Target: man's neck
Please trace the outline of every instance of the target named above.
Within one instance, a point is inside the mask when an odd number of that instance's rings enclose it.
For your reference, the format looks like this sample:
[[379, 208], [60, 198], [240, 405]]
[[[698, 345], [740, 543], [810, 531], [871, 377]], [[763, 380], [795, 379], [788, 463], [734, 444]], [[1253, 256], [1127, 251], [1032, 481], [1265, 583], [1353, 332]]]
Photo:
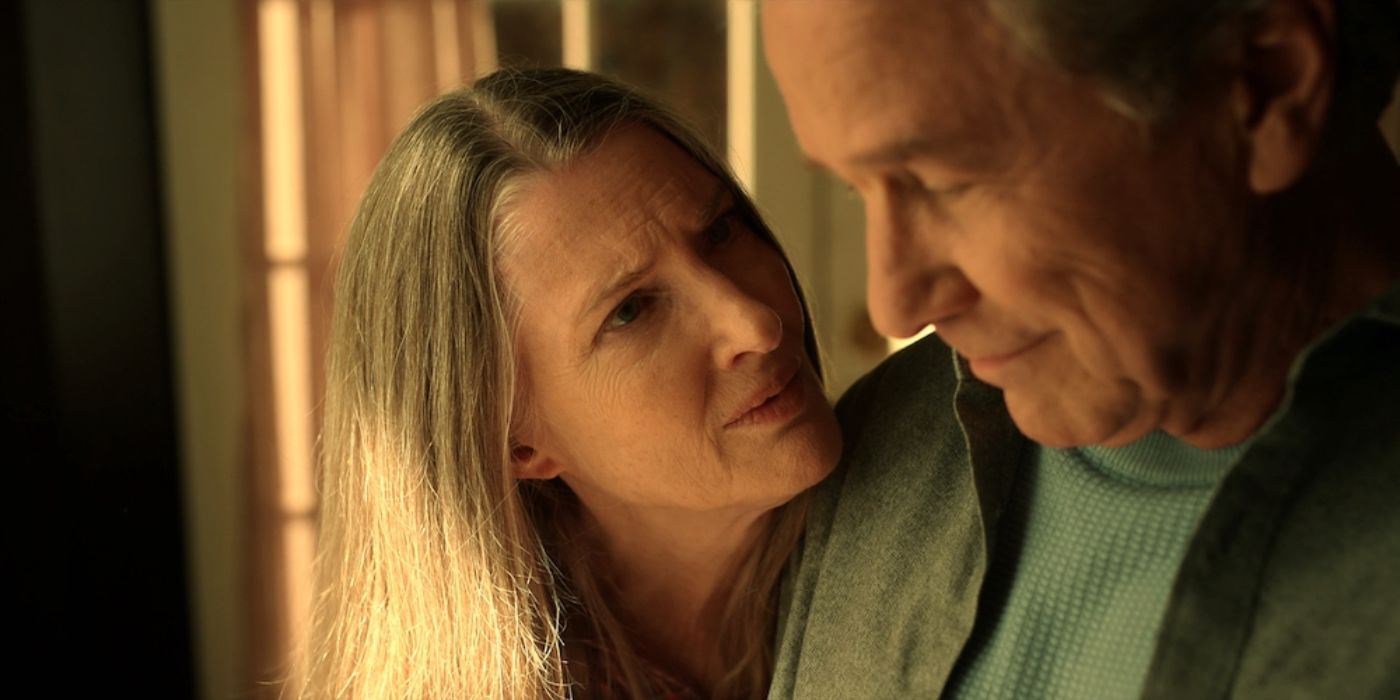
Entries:
[[1168, 431], [1199, 447], [1214, 448], [1235, 444], [1246, 439], [1278, 408], [1285, 392], [1288, 372], [1299, 354], [1312, 342], [1400, 282], [1400, 238], [1394, 234], [1400, 218], [1400, 178], [1395, 159], [1377, 132], [1346, 147], [1320, 152], [1312, 171], [1292, 189], [1260, 203], [1260, 275], [1241, 274], [1244, 281], [1232, 300], [1233, 313], [1225, 318], [1220, 352], [1224, 361], [1216, 372], [1227, 378], [1220, 396], [1206, 400], [1212, 408], [1192, 424], [1170, 426]]

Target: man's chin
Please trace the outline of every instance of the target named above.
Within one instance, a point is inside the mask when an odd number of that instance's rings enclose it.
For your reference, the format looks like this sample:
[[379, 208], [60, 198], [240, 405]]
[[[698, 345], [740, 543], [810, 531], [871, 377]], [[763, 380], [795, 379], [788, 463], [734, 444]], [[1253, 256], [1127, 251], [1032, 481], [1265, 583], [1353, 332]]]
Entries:
[[1084, 398], [1064, 396], [1046, 396], [1023, 391], [1008, 390], [1004, 394], [1008, 409], [1014, 423], [1025, 436], [1043, 446], [1055, 448], [1081, 447], [1090, 445], [1119, 446], [1129, 444], [1141, 438], [1153, 429], [1154, 422], [1138, 411], [1133, 410], [1132, 402], [1124, 397], [1116, 400], [1103, 397]]

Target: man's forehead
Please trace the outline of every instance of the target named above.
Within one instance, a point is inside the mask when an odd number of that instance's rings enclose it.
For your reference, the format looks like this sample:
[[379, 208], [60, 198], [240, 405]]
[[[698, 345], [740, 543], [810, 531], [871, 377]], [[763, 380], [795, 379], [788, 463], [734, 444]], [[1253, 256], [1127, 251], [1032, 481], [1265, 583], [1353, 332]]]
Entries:
[[765, 35], [772, 67], [788, 105], [798, 139], [811, 156], [836, 160], [895, 149], [922, 141], [961, 137], [967, 125], [985, 127], [996, 120], [996, 87], [988, 83], [989, 63], [1000, 59], [983, 11], [973, 11], [982, 4], [970, 1], [905, 3], [894, 0], [871, 2], [771, 0], [765, 8]]
[[983, 3], [976, 0], [768, 0], [764, 5], [764, 40], [776, 69], [805, 67], [816, 72], [830, 71], [848, 60], [857, 62], [852, 68], [910, 70], [930, 60], [967, 60], [997, 42], [1001, 32]]

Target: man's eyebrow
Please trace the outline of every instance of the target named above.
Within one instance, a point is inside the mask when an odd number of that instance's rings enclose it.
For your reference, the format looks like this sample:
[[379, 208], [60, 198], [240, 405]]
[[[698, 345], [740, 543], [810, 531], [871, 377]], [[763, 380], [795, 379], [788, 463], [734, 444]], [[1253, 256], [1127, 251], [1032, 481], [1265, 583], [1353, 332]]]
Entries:
[[[860, 166], [872, 166], [904, 163], [919, 157], [936, 157], [964, 164], [975, 165], [984, 162], [988, 155], [985, 148], [978, 148], [973, 141], [961, 138], [932, 140], [921, 136], [911, 138], [871, 148], [848, 158], [850, 163]], [[804, 165], [810, 170], [827, 171], [831, 170], [827, 165], [808, 156], [804, 156]]]

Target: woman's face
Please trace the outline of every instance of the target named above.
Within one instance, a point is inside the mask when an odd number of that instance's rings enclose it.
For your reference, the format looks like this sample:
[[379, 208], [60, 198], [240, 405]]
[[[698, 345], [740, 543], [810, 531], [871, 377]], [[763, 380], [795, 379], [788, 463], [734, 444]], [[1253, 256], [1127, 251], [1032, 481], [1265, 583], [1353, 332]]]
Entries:
[[650, 128], [635, 126], [617, 132], [566, 168], [532, 177], [513, 200], [508, 218], [515, 231], [503, 259], [503, 272], [520, 314], [517, 337], [526, 406], [513, 434], [515, 472], [522, 478], [562, 477], [589, 508], [658, 508], [691, 511], [749, 510], [774, 508], [830, 473], [840, 453], [840, 433], [803, 346], [804, 317], [782, 258], [737, 214], [733, 192], [686, 153]]

